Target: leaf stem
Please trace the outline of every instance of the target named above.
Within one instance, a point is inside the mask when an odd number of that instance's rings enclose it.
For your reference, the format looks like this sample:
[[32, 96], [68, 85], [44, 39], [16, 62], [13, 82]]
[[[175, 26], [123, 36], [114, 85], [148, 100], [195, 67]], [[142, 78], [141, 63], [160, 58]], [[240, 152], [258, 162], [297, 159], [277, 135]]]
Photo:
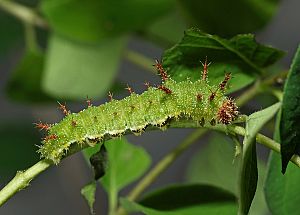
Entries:
[[4, 203], [16, 193], [21, 190], [25, 188], [29, 185], [30, 181], [53, 164], [53, 162], [49, 160], [41, 160], [28, 169], [24, 171], [18, 171], [15, 176], [0, 192], [0, 205], [4, 204]]
[[48, 25], [46, 21], [33, 9], [22, 5], [13, 1], [4, 0], [0, 0], [0, 9], [1, 9], [21, 20], [22, 22], [31, 24], [32, 25], [38, 26], [42, 28], [48, 28]]

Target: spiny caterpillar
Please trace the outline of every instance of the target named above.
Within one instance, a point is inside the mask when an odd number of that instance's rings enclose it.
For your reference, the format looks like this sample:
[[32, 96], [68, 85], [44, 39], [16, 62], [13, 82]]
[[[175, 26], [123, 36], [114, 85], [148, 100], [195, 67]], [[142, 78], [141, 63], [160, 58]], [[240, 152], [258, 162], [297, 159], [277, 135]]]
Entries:
[[140, 134], [148, 126], [156, 126], [163, 129], [167, 123], [171, 120], [190, 119], [198, 122], [202, 126], [208, 124], [215, 125], [216, 123], [225, 124], [230, 124], [238, 115], [237, 105], [230, 99], [225, 96], [226, 85], [231, 77], [230, 73], [225, 74], [225, 78], [219, 85], [215, 86], [209, 85], [207, 78], [208, 72], [207, 58], [203, 65], [202, 78], [192, 83], [189, 79], [178, 83], [170, 78], [160, 62], [157, 60], [155, 66], [162, 79], [162, 84], [156, 87], [151, 86], [146, 82], [147, 91], [139, 95], [134, 92], [131, 87], [127, 86], [130, 95], [121, 100], [117, 100], [113, 99], [113, 95], [109, 91], [109, 97], [110, 101], [98, 106], [92, 106], [91, 101], [87, 99], [88, 107], [78, 113], [72, 113], [68, 111], [65, 105], [59, 103], [59, 107], [65, 115], [64, 119], [59, 123], [51, 125], [50, 124], [36, 123], [36, 128], [47, 130], [48, 134], [44, 139], [39, 149], [41, 156], [52, 161], [57, 164], [68, 151], [71, 145], [76, 143], [83, 145], [94, 146], [96, 143], [112, 137], [119, 137], [129, 131]]

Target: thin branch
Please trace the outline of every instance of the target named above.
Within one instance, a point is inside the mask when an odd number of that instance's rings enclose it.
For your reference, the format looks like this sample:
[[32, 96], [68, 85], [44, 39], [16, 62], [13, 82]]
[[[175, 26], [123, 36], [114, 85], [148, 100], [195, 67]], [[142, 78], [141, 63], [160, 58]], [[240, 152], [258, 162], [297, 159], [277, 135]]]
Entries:
[[[262, 134], [258, 133], [256, 136], [256, 141], [261, 144], [278, 153], [280, 153], [280, 144], [275, 141], [272, 139]], [[245, 130], [243, 127], [237, 126], [228, 126], [227, 130], [231, 131], [236, 134], [243, 136], [245, 136]], [[291, 159], [291, 160], [296, 166], [300, 167], [300, 158], [298, 155], [294, 155]]]
[[[222, 125], [218, 125], [214, 126], [208, 126], [205, 128], [218, 131], [228, 134], [230, 133], [233, 134], [237, 134], [241, 136], [245, 136], [245, 130], [243, 127], [235, 125], [227, 125], [229, 126]], [[257, 143], [261, 144], [278, 153], [280, 153], [280, 144], [275, 141], [272, 139], [262, 134], [258, 133], [256, 136], [256, 139]], [[199, 127], [196, 122], [185, 120], [187, 121], [175, 122], [170, 126], [173, 128], [195, 128]], [[291, 160], [296, 166], [300, 167], [300, 158], [298, 155], [294, 155], [291, 159]]]
[[149, 58], [135, 51], [131, 50], [125, 50], [123, 56], [129, 61], [139, 66], [147, 71], [151, 72], [152, 73], [157, 74], [156, 70], [155, 70], [154, 66], [152, 66], [154, 62], [154, 59], [152, 60]]
[[[43, 160], [38, 163], [25, 171], [27, 176], [25, 181], [17, 175], [20, 173], [17, 173], [16, 177], [12, 179], [13, 180], [0, 191], [0, 206], [6, 202], [13, 195], [20, 190], [26, 187], [30, 181], [34, 178], [40, 173], [51, 165], [44, 167], [39, 165], [40, 162], [47, 162]], [[192, 121], [176, 121], [171, 124], [171, 127], [176, 128], [199, 128], [199, 123]], [[266, 139], [258, 134], [259, 138], [258, 142], [262, 141], [268, 147], [275, 151], [279, 152], [279, 144], [274, 141], [270, 139]], [[166, 159], [160, 167], [156, 167], [155, 171], [151, 177], [156, 177], [162, 172], [156, 170], [167, 168], [175, 159], [171, 160]], [[83, 149], [76, 147], [70, 148], [70, 153], [66, 156], [69, 156]], [[300, 160], [298, 156], [293, 156], [292, 161], [298, 166], [300, 166]], [[253, 86], [253, 93], [250, 94], [254, 97], [258, 93], [257, 86]], [[239, 100], [240, 106], [248, 101], [249, 97], [247, 99], [243, 99]], [[243, 131], [238, 129], [232, 133], [236, 133], [240, 135], [244, 135]], [[178, 155], [184, 151], [187, 147], [183, 147]], [[213, 129], [217, 130], [220, 128], [216, 126], [209, 129]], [[156, 127], [150, 128], [147, 130], [158, 129]], [[226, 130], [220, 130], [224, 132], [229, 132]], [[170, 157], [174, 151], [169, 153]], [[186, 143], [182, 143], [184, 145], [190, 145]], [[139, 196], [134, 194], [130, 194], [133, 196]], [[174, 150], [180, 150], [175, 148]], [[245, 93], [250, 93], [246, 91]], [[182, 147], [181, 145], [178, 147]], [[142, 185], [146, 187], [148, 186]], [[242, 127], [239, 128], [243, 129]], [[26, 171], [31, 170], [28, 172]], [[137, 192], [140, 193], [141, 191]]]
[[283, 97], [283, 92], [280, 90], [270, 87], [269, 86], [266, 90], [266, 92], [268, 92], [278, 99], [280, 101], [282, 101]]
[[53, 164], [53, 162], [48, 160], [41, 160], [28, 169], [24, 171], [18, 171], [16, 175], [0, 192], [0, 205], [4, 204], [7, 200], [11, 198], [14, 194], [27, 187], [32, 179], [33, 179], [42, 172], [44, 171]]
[[263, 83], [266, 85], [269, 85], [270, 86], [277, 82], [278, 82], [278, 80], [282, 81], [283, 78], [283, 80], [286, 79], [289, 72], [289, 70], [283, 70], [275, 74], [270, 76], [271, 77], [266, 78]]
[[[23, 189], [28, 186], [29, 182], [39, 174], [49, 167], [53, 163], [50, 161], [42, 160], [27, 170], [23, 172], [18, 172], [14, 178], [0, 191], [0, 206], [4, 203], [17, 192]], [[137, 197], [141, 191], [143, 187], [147, 187], [151, 181], [150, 179], [157, 177], [160, 173], [163, 170], [170, 165], [175, 158], [179, 155], [197, 138], [200, 133], [200, 130], [199, 133], [196, 133], [192, 136], [178, 148], [174, 149], [175, 151], [171, 152], [168, 157], [164, 159], [162, 164], [157, 164], [160, 166], [154, 168], [149, 177], [149, 179], [145, 180], [138, 190], [131, 194], [131, 200]], [[220, 125], [215, 126], [207, 126], [208, 129], [216, 130], [221, 132], [228, 133], [237, 134], [243, 136], [245, 135], [245, 129], [242, 127], [234, 125], [228, 126]], [[273, 140], [261, 134], [257, 134], [256, 137], [257, 142], [279, 153], [280, 151], [280, 144]], [[194, 121], [184, 120], [180, 121], [176, 121], [171, 124], [171, 128], [198, 128], [200, 127], [198, 123]], [[300, 157], [295, 155], [294, 155], [291, 160], [294, 164], [300, 167]], [[74, 147], [71, 152], [68, 156], [79, 151], [84, 148], [78, 147]], [[156, 127], [151, 129], [157, 129]]]
[[[22, 171], [18, 171], [15, 176], [5, 187], [0, 190], [0, 206], [4, 204], [7, 201], [15, 194], [20, 191], [26, 188], [33, 179], [48, 168], [54, 165], [53, 161], [44, 159], [38, 162], [26, 170]], [[70, 150], [67, 156], [65, 157], [67, 157], [82, 150], [83, 146], [75, 144]]]
[[[182, 143], [170, 152], [150, 171], [128, 195], [128, 199], [135, 200], [161, 173], [173, 163], [175, 159], [185, 151], [198, 138], [205, 133], [204, 129], [200, 130], [197, 130]], [[25, 171], [19, 171], [16, 175], [0, 192], [0, 205], [3, 204], [17, 192], [27, 187], [32, 179], [48, 168], [53, 165], [52, 161], [46, 160], [42, 160]], [[25, 23], [27, 23], [32, 26], [34, 25], [43, 28], [48, 28], [48, 24], [35, 10], [11, 1], [5, 0], [0, 0], [0, 8], [18, 18]], [[151, 72], [155, 72], [155, 68], [151, 67], [152, 61], [136, 52], [130, 50], [125, 52], [125, 57], [130, 61], [142, 67]], [[245, 91], [245, 93], [236, 101], [239, 105], [244, 104], [247, 102], [261, 91], [261, 84], [258, 80], [252, 87]], [[280, 144], [269, 138], [261, 134], [257, 134], [256, 138], [257, 142], [279, 153], [280, 151]], [[222, 132], [236, 134], [244, 136], [246, 131], [243, 127], [231, 125], [233, 126], [221, 126], [209, 127], [207, 128], [217, 130]], [[171, 127], [186, 128], [186, 127], [193, 128], [198, 128], [199, 126], [196, 122], [186, 121], [171, 125]], [[295, 155], [290, 160], [300, 168], [300, 157]], [[70, 155], [81, 150], [83, 148], [78, 148], [68, 155]], [[274, 95], [280, 96], [279, 91]], [[265, 84], [269, 84], [267, 80]]]
[[[126, 198], [132, 201], [136, 200], [140, 195], [159, 175], [175, 161], [175, 159], [197, 139], [202, 135], [205, 134], [206, 130], [197, 130], [182, 143], [170, 152], [149, 171], [141, 180], [128, 195]], [[222, 132], [226, 134], [238, 135], [245, 136], [245, 130], [243, 127], [234, 125], [227, 126], [221, 125], [216, 126], [209, 126], [206, 128]], [[270, 138], [258, 133], [256, 136], [256, 141], [261, 144], [265, 146], [278, 153], [280, 153], [280, 144]], [[170, 127], [177, 128], [195, 128], [199, 127], [198, 123], [191, 121], [184, 121], [175, 123]], [[300, 156], [295, 155], [290, 159], [296, 166], [300, 167]], [[122, 215], [126, 212], [121, 206], [117, 212], [118, 215]]]
[[129, 194], [127, 198], [132, 201], [136, 199], [158, 176], [172, 164], [175, 159], [179, 156], [200, 137], [207, 132], [206, 131], [205, 129], [197, 129], [188, 136], [185, 140], [166, 155], [164, 156], [162, 160], [160, 160], [158, 164], [154, 167], [148, 173], [135, 187]]
[[261, 81], [258, 79], [251, 87], [244, 91], [242, 95], [237, 98], [236, 101], [237, 105], [240, 106], [247, 103], [249, 101], [254, 97], [261, 92]]
[[37, 43], [36, 34], [34, 26], [28, 23], [24, 23], [25, 32], [25, 36], [26, 46], [28, 50], [33, 51], [35, 52], [40, 51], [39, 46]]
[[236, 102], [238, 106], [241, 106], [245, 104], [249, 101], [254, 97], [259, 94], [263, 92], [268, 92], [275, 96], [280, 102], [282, 99], [282, 95], [283, 95], [281, 91], [276, 89], [273, 87], [272, 86], [277, 80], [279, 78], [285, 78], [287, 75], [288, 71], [285, 70], [263, 80], [257, 79], [256, 81], [251, 87], [244, 91], [242, 95], [236, 99]]
[[[133, 201], [139, 197], [143, 191], [151, 185], [163, 171], [164, 172], [176, 159], [198, 139], [205, 134], [207, 130], [205, 129], [198, 129], [193, 132], [181, 143], [171, 151], [163, 157], [163, 159], [158, 162], [139, 182], [134, 188], [127, 196], [126, 198], [130, 200], [131, 201]], [[125, 213], [125, 210], [121, 207], [120, 207], [117, 212], [116, 214], [120, 214], [120, 215]]]
[[22, 22], [37, 26], [43, 28], [48, 28], [48, 24], [47, 23], [34, 9], [24, 6], [13, 1], [4, 0], [0, 0], [0, 9], [1, 9], [21, 20]]

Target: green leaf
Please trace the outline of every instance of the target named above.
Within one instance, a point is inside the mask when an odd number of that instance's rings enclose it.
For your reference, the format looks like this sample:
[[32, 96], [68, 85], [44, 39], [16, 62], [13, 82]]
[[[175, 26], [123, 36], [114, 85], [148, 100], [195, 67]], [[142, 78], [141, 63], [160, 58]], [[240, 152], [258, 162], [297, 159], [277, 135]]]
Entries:
[[195, 182], [208, 184], [216, 186], [230, 191], [237, 194], [237, 180], [239, 164], [239, 158], [233, 161], [235, 152], [234, 151], [234, 145], [229, 138], [224, 137], [224, 135], [215, 134], [210, 140], [208, 144], [203, 148], [202, 148], [195, 154], [191, 160], [187, 169], [186, 178], [188, 182]]
[[[219, 134], [215, 134], [210, 140], [208, 144], [203, 148], [202, 148], [192, 157], [191, 161], [188, 166], [186, 176], [186, 181], [193, 183], [201, 183], [216, 186], [234, 193], [236, 195], [238, 195], [238, 174], [240, 166], [240, 161], [239, 157], [234, 159], [235, 154], [235, 150], [234, 145], [230, 139], [225, 137]], [[257, 193], [254, 198], [252, 208], [251, 206], [250, 214], [267, 214], [268, 209], [264, 198], [263, 189], [264, 177], [266, 170], [265, 164], [260, 160], [258, 160], [258, 164], [259, 178], [258, 182]]]
[[101, 182], [106, 190], [108, 191], [113, 188], [117, 190], [121, 189], [141, 176], [147, 169], [151, 163], [151, 159], [147, 152], [143, 148], [133, 145], [128, 142], [124, 139], [116, 139], [105, 142], [105, 146], [107, 150], [108, 156], [108, 164], [107, 171], [105, 175], [101, 180]]
[[254, 113], [249, 116], [246, 121], [246, 130], [245, 137], [243, 141], [243, 154], [241, 167], [240, 174], [239, 213], [239, 214], [244, 215], [248, 214], [250, 207], [256, 191], [257, 185], [258, 173], [257, 166], [256, 143], [255, 139], [257, 134], [261, 129], [264, 125], [266, 123], [274, 116], [279, 109], [282, 103], [277, 103], [269, 107], [260, 111]]
[[102, 146], [101, 142], [100, 144], [96, 144], [95, 146], [86, 148], [82, 151], [84, 157], [88, 164], [90, 164], [90, 157], [96, 153], [99, 152], [101, 146]]
[[228, 215], [235, 214], [237, 211], [236, 199], [234, 195], [228, 192], [218, 188], [206, 185], [201, 185], [195, 184], [193, 185], [175, 185], [171, 186], [161, 189], [155, 191], [143, 198], [139, 204], [130, 201], [126, 199], [121, 199], [121, 203], [124, 208], [129, 211], [135, 211], [142, 212], [148, 215], [165, 215], [169, 214], [176, 215], [190, 215], [188, 214], [195, 215], [193, 214], [201, 215], [212, 214], [210, 215], [219, 214], [224, 214]]
[[[149, 154], [142, 148], [134, 145], [130, 143], [124, 138], [120, 139], [115, 139], [105, 142], [106, 154], [108, 157], [106, 171], [105, 175], [101, 181], [103, 185], [107, 191], [113, 186], [119, 190], [135, 180], [142, 175], [151, 164], [151, 159]], [[91, 156], [99, 151], [101, 146], [100, 144], [95, 145], [97, 146], [87, 148], [83, 151], [85, 159], [89, 160]], [[111, 176], [117, 174], [116, 178], [113, 179], [116, 181], [109, 181]]]
[[[268, 170], [266, 179], [265, 184], [265, 197], [268, 204], [269, 208], [273, 215], [296, 215], [300, 212], [298, 211], [300, 198], [299, 194], [300, 190], [299, 184], [300, 178], [300, 174], [299, 167], [293, 165], [288, 167], [284, 176], [280, 173], [281, 165], [281, 160], [280, 155], [274, 152], [271, 152], [269, 157], [268, 164]], [[275, 125], [274, 140], [280, 143], [280, 121], [281, 113], [278, 113]]]
[[277, 10], [278, 6], [279, 0], [249, 0], [245, 1], [227, 0], [228, 1], [220, 0], [212, 0], [208, 1], [204, 0], [181, 0], [180, 3], [187, 15], [186, 15], [190, 22], [192, 26], [196, 26], [203, 30], [207, 32], [224, 36], [232, 36], [239, 33], [246, 33], [256, 31], [260, 29], [266, 25], [270, 20]]
[[265, 192], [266, 200], [268, 204], [269, 208], [273, 215], [295, 215], [299, 214], [299, 206], [300, 198], [299, 194], [300, 190], [299, 184], [300, 178], [300, 174], [299, 167], [292, 165], [287, 169], [285, 175], [282, 175], [280, 171], [281, 167], [281, 162], [280, 155], [272, 151], [269, 158], [269, 167], [267, 176], [265, 184]]
[[139, 178], [147, 169], [151, 163], [151, 159], [147, 152], [143, 148], [133, 145], [129, 143], [124, 139], [116, 139], [105, 142], [105, 146], [107, 150], [108, 160], [108, 164], [105, 175], [100, 179], [103, 186], [110, 196], [116, 196], [119, 190]]
[[96, 181], [92, 181], [92, 182], [86, 185], [81, 189], [81, 193], [86, 200], [90, 208], [90, 213], [93, 214], [94, 214], [93, 206], [95, 201], [95, 196], [97, 183]]
[[173, 185], [162, 188], [151, 192], [147, 194], [138, 202], [144, 206], [149, 207], [160, 210], [173, 210], [179, 208], [195, 205], [216, 202], [214, 203], [229, 202], [235, 202], [236, 198], [233, 194], [228, 191], [223, 190], [219, 188], [207, 185], [194, 184], [190, 184], [182, 185]]
[[130, 0], [121, 0], [117, 1], [103, 0], [90, 0], [88, 1], [72, 0], [63, 1], [59, 0], [43, 0], [41, 6], [42, 12], [43, 12], [54, 31], [70, 38], [86, 42], [98, 42], [104, 38], [111, 38], [111, 36], [118, 35], [143, 28], [153, 22], [158, 17], [167, 12], [174, 1], [172, 0], [146, 0], [142, 1]]
[[43, 81], [43, 87], [45, 91], [54, 96], [60, 98], [81, 99], [86, 98], [87, 95], [92, 98], [103, 96], [109, 89], [116, 75], [122, 50], [125, 44], [124, 38], [118, 38], [102, 41], [102, 43], [97, 45], [89, 45], [71, 41], [57, 35], [53, 35], [50, 39]]
[[211, 35], [200, 31], [196, 29], [190, 29], [185, 32], [183, 39], [173, 47], [165, 52], [163, 56], [163, 66], [168, 69], [169, 76], [178, 81], [184, 80], [189, 77], [192, 80], [197, 80], [200, 78], [203, 67], [200, 61], [204, 61], [206, 56], [213, 62], [209, 67], [208, 78], [211, 84], [216, 84], [223, 80], [225, 72], [231, 72], [233, 75], [233, 79], [229, 82], [232, 87], [228, 90], [232, 92], [252, 83], [256, 76], [263, 73], [265, 68], [273, 64], [283, 56], [283, 52], [273, 48], [259, 44], [254, 40], [254, 35], [248, 34], [235, 36], [229, 40], [221, 38], [215, 35]]
[[296, 136], [300, 134], [300, 123], [299, 125], [300, 117], [300, 98], [298, 93], [300, 92], [300, 46], [299, 46], [294, 57], [284, 89], [282, 105], [282, 113], [280, 125], [281, 152], [282, 168], [282, 173], [285, 173], [288, 163], [291, 157], [296, 153], [297, 147], [300, 147], [300, 144], [298, 136]]
[[286, 172], [283, 176], [280, 171], [281, 169], [281, 162], [280, 155], [272, 151], [269, 158], [269, 167], [265, 184], [265, 192], [266, 200], [268, 204], [269, 208], [273, 215], [299, 215], [299, 209], [300, 195], [299, 197], [300, 189], [299, 183], [300, 179], [300, 174], [299, 167], [294, 165], [290, 165]]
[[6, 88], [6, 92], [10, 98], [18, 101], [27, 102], [43, 102], [51, 100], [50, 96], [46, 95], [41, 88], [41, 80], [43, 73], [44, 62], [44, 58], [43, 54], [38, 51], [31, 51], [27, 50], [19, 63], [15, 69], [7, 84]]
[[194, 206], [178, 209], [174, 211], [161, 211], [146, 207], [143, 206], [125, 199], [121, 199], [121, 203], [122, 205], [127, 211], [132, 212], [142, 212], [143, 214], [150, 215], [203, 215], [208, 215], [206, 214], [215, 215], [229, 215], [236, 214], [237, 209], [236, 204], [232, 203], [214, 203], [206, 204], [199, 206]]

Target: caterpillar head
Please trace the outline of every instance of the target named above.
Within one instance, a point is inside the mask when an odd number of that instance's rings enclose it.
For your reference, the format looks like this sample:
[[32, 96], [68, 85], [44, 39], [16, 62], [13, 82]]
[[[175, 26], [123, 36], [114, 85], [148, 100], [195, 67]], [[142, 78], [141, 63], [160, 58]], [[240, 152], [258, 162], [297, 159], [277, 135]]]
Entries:
[[238, 108], [236, 104], [230, 99], [226, 99], [221, 106], [218, 111], [217, 116], [218, 121], [223, 124], [229, 124], [234, 120], [237, 118], [239, 111], [238, 113]]

